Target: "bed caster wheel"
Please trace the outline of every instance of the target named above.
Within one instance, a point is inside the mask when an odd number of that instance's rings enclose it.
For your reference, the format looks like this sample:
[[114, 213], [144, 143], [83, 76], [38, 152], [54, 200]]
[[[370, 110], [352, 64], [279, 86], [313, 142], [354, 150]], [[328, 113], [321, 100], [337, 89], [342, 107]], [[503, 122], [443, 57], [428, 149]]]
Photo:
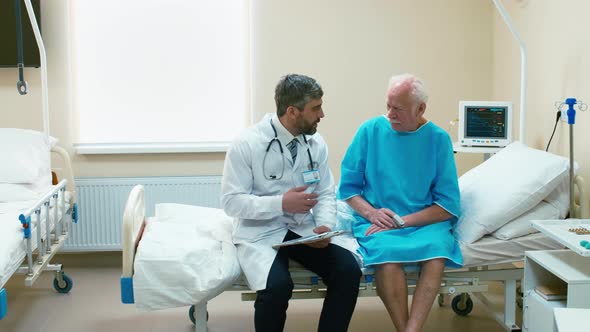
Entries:
[[458, 295], [454, 297], [452, 301], [451, 306], [454, 312], [458, 315], [463, 316], [467, 316], [473, 309], [473, 302], [469, 296], [464, 295], [468, 297], [463, 305], [461, 299], [463, 295]]
[[[195, 305], [191, 305], [189, 309], [189, 317], [194, 326], [195, 324], [196, 326], [195, 309]], [[207, 310], [207, 314], [206, 316], [207, 322], [209, 318], [209, 314]]]
[[443, 307], [445, 304], [445, 295], [441, 294], [440, 293], [437, 300], [439, 307]]
[[57, 272], [53, 282], [53, 286], [55, 290], [59, 293], [65, 294], [70, 292], [73, 286], [73, 282], [72, 279], [62, 272]]

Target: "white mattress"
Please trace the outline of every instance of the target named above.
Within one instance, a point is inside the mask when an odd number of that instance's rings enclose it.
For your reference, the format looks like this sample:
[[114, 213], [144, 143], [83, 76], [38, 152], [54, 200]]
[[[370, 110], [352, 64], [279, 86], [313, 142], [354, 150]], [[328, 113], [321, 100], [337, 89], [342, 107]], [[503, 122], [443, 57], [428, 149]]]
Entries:
[[[0, 202], [0, 287], [3, 286], [22, 263], [26, 255], [26, 242], [24, 238], [23, 228], [18, 217], [37, 202], [35, 199], [30, 201], [8, 202]], [[36, 249], [37, 244], [36, 217], [31, 216], [32, 226], [31, 240], [33, 249]], [[42, 230], [42, 238], [45, 238], [45, 227], [44, 209], [41, 209]], [[53, 212], [50, 209], [50, 227], [52, 231], [54, 227]], [[65, 210], [67, 211], [71, 197], [70, 193], [66, 193], [66, 205]], [[58, 218], [61, 218], [63, 212], [59, 211]]]
[[465, 267], [469, 267], [498, 264], [520, 261], [524, 259], [524, 252], [528, 250], [550, 250], [564, 248], [562, 245], [541, 233], [532, 234], [508, 240], [501, 240], [489, 235], [485, 236], [481, 239], [471, 244], [460, 243], [462, 253]]

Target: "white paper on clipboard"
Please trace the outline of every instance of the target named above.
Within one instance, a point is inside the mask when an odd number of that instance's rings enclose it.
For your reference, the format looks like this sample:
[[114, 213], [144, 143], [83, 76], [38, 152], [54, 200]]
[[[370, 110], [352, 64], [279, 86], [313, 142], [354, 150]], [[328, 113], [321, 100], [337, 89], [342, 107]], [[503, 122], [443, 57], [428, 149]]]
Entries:
[[329, 238], [347, 233], [348, 231], [341, 230], [337, 231], [332, 231], [319, 234], [316, 234], [287, 241], [271, 246], [276, 249], [277, 248], [288, 246], [303, 244], [316, 242], [324, 239]]

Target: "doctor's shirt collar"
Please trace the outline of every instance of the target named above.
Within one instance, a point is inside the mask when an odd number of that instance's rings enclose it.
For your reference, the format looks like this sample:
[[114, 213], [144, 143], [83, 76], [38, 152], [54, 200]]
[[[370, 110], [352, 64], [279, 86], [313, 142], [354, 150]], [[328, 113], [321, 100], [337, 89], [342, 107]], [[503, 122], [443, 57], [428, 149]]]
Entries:
[[[305, 142], [303, 138], [303, 134], [301, 134], [297, 136], [294, 136], [283, 126], [275, 112], [272, 116], [272, 122], [277, 131], [277, 136], [283, 146], [285, 146], [295, 138], [297, 138], [300, 144], [305, 144]], [[309, 135], [307, 138], [308, 142], [310, 138], [310, 136]]]

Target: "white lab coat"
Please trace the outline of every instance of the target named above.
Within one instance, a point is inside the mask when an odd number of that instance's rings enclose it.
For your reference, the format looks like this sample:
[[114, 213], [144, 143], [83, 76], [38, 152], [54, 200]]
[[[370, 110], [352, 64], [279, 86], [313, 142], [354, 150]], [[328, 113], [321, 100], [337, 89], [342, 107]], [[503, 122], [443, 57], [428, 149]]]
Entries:
[[[318, 133], [307, 137], [307, 146], [301, 135], [297, 137], [299, 141], [296, 161], [293, 163], [287, 144], [294, 138], [281, 124], [276, 114], [267, 114], [260, 122], [242, 133], [233, 143], [226, 155], [222, 184], [221, 204], [227, 215], [234, 217], [233, 241], [236, 245], [241, 267], [252, 290], [265, 289], [268, 275], [277, 252], [272, 245], [282, 242], [289, 229], [301, 236], [313, 235], [313, 228], [324, 225], [333, 230], [336, 224], [336, 205], [333, 175], [329, 169], [327, 147], [323, 139]], [[308, 145], [314, 163], [319, 171], [320, 181], [315, 184], [314, 192], [319, 195], [318, 202], [313, 208], [313, 214], [292, 214], [284, 212], [282, 208], [283, 194], [292, 188], [304, 185], [302, 172], [308, 170], [309, 160], [307, 149]], [[265, 158], [265, 153], [269, 143], [275, 136], [270, 123], [271, 119], [283, 148], [282, 155], [278, 143], [273, 143]], [[354, 253], [358, 246], [355, 241], [333, 241]], [[284, 166], [282, 179], [266, 179], [272, 175], [280, 177], [283, 162]]]

